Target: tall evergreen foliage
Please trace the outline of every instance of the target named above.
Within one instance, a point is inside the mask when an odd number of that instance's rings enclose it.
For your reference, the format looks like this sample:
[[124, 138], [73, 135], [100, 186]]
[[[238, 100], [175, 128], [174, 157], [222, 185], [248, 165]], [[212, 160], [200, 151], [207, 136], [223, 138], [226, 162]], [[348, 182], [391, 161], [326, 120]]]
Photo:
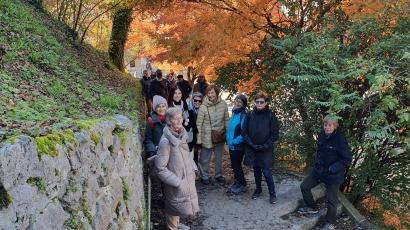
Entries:
[[392, 27], [391, 21], [366, 18], [365, 20], [337, 26], [330, 24], [319, 33], [309, 32], [286, 36], [281, 39], [267, 39], [261, 44], [260, 51], [252, 54], [250, 60], [227, 65], [219, 69], [217, 83], [231, 92], [236, 92], [237, 85], [256, 76], [260, 78], [256, 83], [260, 89], [270, 92], [272, 99], [272, 107], [276, 112], [282, 123], [282, 140], [279, 145], [279, 154], [288, 154], [291, 149], [297, 149], [299, 154], [310, 163], [314, 155], [316, 134], [321, 126], [323, 115], [330, 113], [340, 118], [342, 132], [347, 136], [354, 157], [353, 162], [346, 175], [346, 182], [343, 186], [344, 190], [352, 193], [355, 202], [369, 193], [380, 199], [386, 208], [392, 207], [409, 211], [410, 191], [410, 139], [409, 135], [410, 125], [410, 18], [398, 18]]

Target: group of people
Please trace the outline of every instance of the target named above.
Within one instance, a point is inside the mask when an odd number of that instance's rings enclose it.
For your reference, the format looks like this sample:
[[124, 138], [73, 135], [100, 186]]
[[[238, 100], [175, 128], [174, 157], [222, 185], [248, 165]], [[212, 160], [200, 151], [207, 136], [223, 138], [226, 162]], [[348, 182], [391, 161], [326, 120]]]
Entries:
[[[174, 85], [173, 73], [168, 74], [166, 80], [162, 80], [162, 73], [159, 69], [155, 73], [155, 79], [150, 80], [149, 85], [145, 83], [145, 76], [141, 81], [148, 105], [152, 105], [152, 110], [147, 119], [144, 143], [147, 161], [153, 162], [153, 167], [160, 181], [164, 199], [167, 228], [172, 230], [177, 229], [190, 229], [179, 221], [179, 216], [194, 216], [199, 210], [198, 199], [195, 183], [197, 169], [199, 173], [199, 181], [206, 186], [213, 182], [222, 184], [225, 180], [222, 168], [222, 157], [225, 144], [227, 145], [234, 174], [234, 183], [229, 187], [227, 192], [235, 194], [245, 193], [247, 189], [247, 184], [241, 164], [245, 163], [253, 168], [256, 187], [252, 195], [252, 199], [258, 199], [262, 194], [262, 175], [264, 176], [269, 192], [269, 202], [275, 205], [277, 198], [272, 173], [274, 142], [279, 138], [279, 123], [274, 113], [268, 106], [268, 96], [262, 92], [257, 93], [254, 98], [254, 107], [247, 112], [248, 102], [246, 95], [240, 94], [235, 97], [231, 116], [229, 115], [227, 103], [221, 98], [219, 89], [214, 85], [207, 84], [204, 75], [198, 76], [198, 83], [194, 85], [192, 94], [190, 85], [182, 82], [187, 81], [178, 77], [178, 82]], [[346, 140], [337, 129], [338, 125], [337, 119], [327, 116], [324, 120], [324, 127], [318, 137], [318, 148], [312, 173], [301, 183], [301, 190], [306, 206], [299, 209], [299, 213], [318, 213], [318, 208], [312, 196], [311, 189], [320, 183], [325, 183], [327, 190], [328, 210], [324, 219], [329, 230], [336, 218], [336, 212], [338, 203], [337, 192], [340, 185], [343, 181], [345, 167], [350, 164], [352, 157]], [[214, 155], [214, 176], [210, 176], [209, 168], [212, 155]]]

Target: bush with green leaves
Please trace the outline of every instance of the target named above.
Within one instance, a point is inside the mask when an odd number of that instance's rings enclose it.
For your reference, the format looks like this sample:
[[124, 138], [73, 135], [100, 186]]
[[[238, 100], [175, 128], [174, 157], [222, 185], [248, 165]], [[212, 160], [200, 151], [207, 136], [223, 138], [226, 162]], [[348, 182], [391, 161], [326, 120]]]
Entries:
[[256, 84], [258, 88], [271, 94], [271, 105], [281, 122], [281, 136], [277, 152], [279, 154], [289, 154], [289, 146], [296, 148], [302, 157], [311, 163], [315, 152], [315, 138], [322, 124], [322, 117], [327, 114], [332, 114], [340, 118], [340, 128], [348, 139], [353, 155], [353, 161], [346, 174], [346, 181], [343, 186], [344, 192], [351, 192], [354, 202], [370, 193], [380, 199], [385, 208], [394, 208], [398, 210], [410, 210], [410, 139], [409, 135], [410, 125], [410, 18], [398, 18], [393, 27], [388, 19], [367, 18], [356, 22], [345, 22], [344, 29], [330, 24], [321, 31], [300, 33], [295, 36], [289, 35], [279, 39], [266, 39], [261, 45], [260, 51], [253, 53], [249, 61], [229, 64], [219, 69], [217, 82], [222, 88], [236, 93], [238, 83], [249, 80], [256, 75], [261, 78]]

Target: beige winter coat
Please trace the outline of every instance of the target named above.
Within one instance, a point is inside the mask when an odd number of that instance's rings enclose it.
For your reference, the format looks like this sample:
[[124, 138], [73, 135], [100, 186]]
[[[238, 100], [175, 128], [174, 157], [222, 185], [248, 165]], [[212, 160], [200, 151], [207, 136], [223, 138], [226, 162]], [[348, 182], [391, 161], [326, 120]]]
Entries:
[[195, 174], [196, 166], [193, 160], [190, 156], [187, 141], [188, 135], [184, 128], [181, 134], [176, 134], [172, 133], [169, 126], [166, 126], [163, 131], [163, 135], [161, 138], [158, 148], [157, 155], [155, 159], [155, 166], [157, 170], [159, 179], [164, 183], [163, 187], [165, 200], [165, 209], [166, 213], [176, 216], [190, 216], [194, 215], [199, 211], [198, 198], [195, 183]]
[[[225, 128], [225, 133], [228, 127], [229, 118], [228, 107], [225, 101], [224, 101], [219, 97], [215, 103], [210, 102], [207, 97], [204, 97], [204, 102], [200, 107], [198, 112], [197, 121], [196, 121], [198, 129], [197, 144], [202, 144], [203, 147], [208, 148], [213, 148], [214, 144], [212, 143], [211, 130], [221, 130]], [[209, 109], [209, 115], [207, 114]], [[210, 127], [212, 123], [212, 128]]]

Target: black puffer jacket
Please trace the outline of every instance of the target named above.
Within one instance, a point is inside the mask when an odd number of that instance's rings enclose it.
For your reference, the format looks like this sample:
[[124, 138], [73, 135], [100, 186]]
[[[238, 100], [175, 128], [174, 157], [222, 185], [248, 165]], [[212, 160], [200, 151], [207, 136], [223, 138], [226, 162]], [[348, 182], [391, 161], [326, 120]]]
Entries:
[[278, 139], [279, 133], [279, 129], [278, 120], [271, 110], [268, 107], [260, 111], [255, 108], [250, 112], [248, 114], [245, 120], [243, 130], [242, 136], [244, 137], [246, 144], [245, 150], [247, 155], [253, 157], [253, 166], [264, 167], [272, 167], [273, 151], [273, 143]]
[[317, 150], [315, 158], [313, 172], [315, 177], [316, 177], [321, 181], [327, 184], [339, 184], [343, 183], [344, 179], [344, 174], [346, 166], [350, 164], [352, 160], [352, 155], [349, 147], [347, 142], [345, 138], [337, 128], [333, 133], [329, 136], [325, 134], [324, 130], [321, 131], [318, 136], [317, 146]]

